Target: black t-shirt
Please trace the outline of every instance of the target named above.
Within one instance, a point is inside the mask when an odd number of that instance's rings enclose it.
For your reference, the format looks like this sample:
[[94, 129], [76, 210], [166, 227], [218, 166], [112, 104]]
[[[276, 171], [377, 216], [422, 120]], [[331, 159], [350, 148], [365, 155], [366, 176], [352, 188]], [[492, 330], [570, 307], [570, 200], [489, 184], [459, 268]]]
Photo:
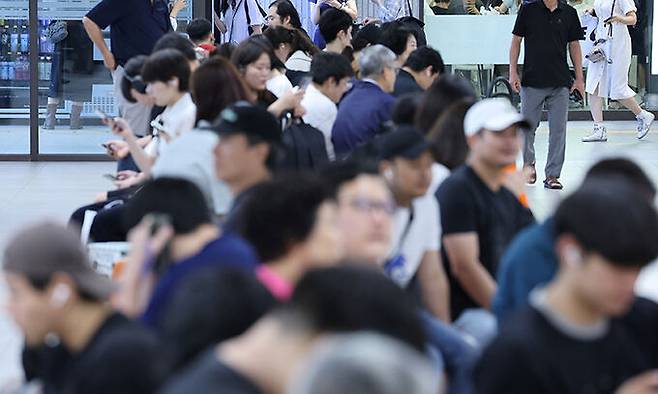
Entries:
[[540, 88], [571, 87], [571, 77], [567, 61], [567, 43], [584, 39], [584, 35], [578, 15], [575, 9], [562, 0], [558, 1], [558, 8], [552, 12], [546, 7], [543, 1], [539, 0], [532, 3], [523, 4], [518, 13], [513, 31], [514, 35], [523, 37], [525, 53], [522, 80], [522, 86]]
[[86, 16], [93, 21], [103, 30], [110, 25], [111, 48], [118, 65], [123, 65], [131, 58], [138, 55], [149, 55], [158, 39], [172, 29], [167, 2], [160, 0], [101, 0]]
[[529, 306], [512, 315], [502, 328], [500, 334], [485, 351], [475, 371], [475, 385], [479, 394], [552, 394], [583, 393], [607, 394], [615, 392], [623, 382], [636, 375], [656, 367], [658, 320], [658, 305], [647, 300], [638, 299], [629, 313], [624, 318], [612, 320], [606, 333], [598, 339], [585, 340], [566, 335], [558, 329], [538, 310]]
[[262, 394], [258, 387], [244, 376], [221, 362], [218, 358], [215, 347], [205, 354], [183, 372], [171, 379], [163, 388], [159, 393], [162, 394], [235, 394]]
[[70, 354], [62, 344], [52, 347], [43, 346], [37, 349], [25, 349], [23, 356], [23, 364], [27, 380], [40, 379], [44, 384], [45, 393], [62, 394], [146, 394], [155, 392], [165, 375], [165, 365], [161, 363], [159, 343], [153, 334], [144, 327], [120, 314], [116, 313], [109, 316], [90, 341], [85, 349], [76, 354]]
[[[474, 232], [478, 234], [479, 246], [479, 260], [490, 274], [495, 277], [500, 259], [510, 242], [517, 233], [526, 226], [534, 222], [534, 218], [530, 210], [521, 205], [516, 196], [510, 191], [503, 187], [496, 192], [492, 191], [469, 166], [462, 166], [454, 171], [441, 185], [436, 193], [440, 208], [442, 229], [443, 235]], [[450, 283], [451, 314], [454, 320], [466, 309], [479, 307], [477, 303], [464, 291], [457, 279], [453, 276], [450, 267], [450, 261], [445, 251], [445, 247], [441, 247], [441, 252]]]
[[169, 346], [172, 353], [172, 365], [177, 369], [196, 359], [209, 347], [243, 333], [276, 304], [274, 297], [261, 283], [252, 272], [231, 268], [206, 269], [186, 279], [180, 286], [164, 314], [162, 325], [162, 335], [165, 343]]

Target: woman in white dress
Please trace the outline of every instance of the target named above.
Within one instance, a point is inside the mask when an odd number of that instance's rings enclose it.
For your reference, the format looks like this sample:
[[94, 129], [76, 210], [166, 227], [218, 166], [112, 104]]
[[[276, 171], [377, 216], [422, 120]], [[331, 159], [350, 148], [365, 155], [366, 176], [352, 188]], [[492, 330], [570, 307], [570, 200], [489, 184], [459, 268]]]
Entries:
[[[619, 102], [636, 115], [637, 123], [637, 136], [640, 140], [646, 136], [654, 119], [654, 115], [640, 107], [634, 98], [635, 93], [628, 85], [628, 77], [631, 61], [631, 40], [627, 26], [635, 24], [637, 20], [635, 4], [633, 0], [595, 0], [594, 9], [584, 11], [598, 18], [598, 24], [596, 30], [596, 39], [607, 38], [608, 42], [604, 49], [608, 61], [602, 60], [595, 63], [589, 62], [586, 81], [586, 92], [588, 93], [590, 109], [594, 123], [593, 134], [583, 138], [583, 142], [607, 141], [607, 132], [603, 122], [602, 98], [610, 98]], [[612, 24], [612, 36], [609, 38], [610, 28]], [[614, 4], [614, 11], [611, 10]]]

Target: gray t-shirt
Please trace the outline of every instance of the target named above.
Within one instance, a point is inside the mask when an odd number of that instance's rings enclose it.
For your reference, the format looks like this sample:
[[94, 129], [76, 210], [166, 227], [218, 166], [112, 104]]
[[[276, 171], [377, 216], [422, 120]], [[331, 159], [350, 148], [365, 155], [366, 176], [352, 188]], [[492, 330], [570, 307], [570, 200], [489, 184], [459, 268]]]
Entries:
[[153, 177], [176, 177], [188, 180], [197, 185], [206, 197], [210, 207], [217, 215], [223, 215], [227, 213], [231, 204], [231, 195], [226, 185], [216, 177], [213, 151], [218, 141], [218, 136], [211, 131], [196, 129], [190, 132], [184, 133], [164, 147], [152, 170]]

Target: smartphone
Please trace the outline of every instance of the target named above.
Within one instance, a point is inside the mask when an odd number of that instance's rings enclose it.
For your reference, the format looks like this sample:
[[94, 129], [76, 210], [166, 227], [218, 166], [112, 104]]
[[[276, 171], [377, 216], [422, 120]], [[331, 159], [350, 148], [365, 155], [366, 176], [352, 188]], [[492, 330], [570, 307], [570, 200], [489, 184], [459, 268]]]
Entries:
[[[169, 241], [164, 247], [160, 254], [153, 258], [150, 269], [158, 276], [162, 275], [167, 270], [171, 263], [171, 246]], [[160, 213], [152, 213], [147, 216], [151, 218], [151, 226], [149, 230], [151, 237], [157, 233], [162, 226], [171, 225], [172, 221], [171, 217], [169, 215]]]
[[604, 24], [606, 24], [610, 23], [613, 17], [610, 17], [604, 20]]
[[117, 176], [113, 174], [107, 173], [108, 174], [103, 174], [103, 178], [104, 177], [112, 181], [117, 181], [118, 177]]

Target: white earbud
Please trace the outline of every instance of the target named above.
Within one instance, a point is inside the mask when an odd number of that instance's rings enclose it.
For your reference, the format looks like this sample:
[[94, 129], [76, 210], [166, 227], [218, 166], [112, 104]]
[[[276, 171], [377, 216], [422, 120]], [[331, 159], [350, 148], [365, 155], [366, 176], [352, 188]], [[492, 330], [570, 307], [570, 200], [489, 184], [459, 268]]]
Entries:
[[565, 251], [565, 257], [566, 263], [570, 264], [571, 265], [576, 264], [582, 261], [582, 256], [583, 258], [581, 251], [576, 248], [577, 247], [569, 246]]
[[50, 301], [53, 306], [61, 307], [70, 299], [71, 292], [68, 286], [63, 284], [58, 284], [53, 290]]
[[393, 180], [393, 171], [389, 168], [384, 171], [384, 174], [383, 174], [386, 180], [391, 181]]

